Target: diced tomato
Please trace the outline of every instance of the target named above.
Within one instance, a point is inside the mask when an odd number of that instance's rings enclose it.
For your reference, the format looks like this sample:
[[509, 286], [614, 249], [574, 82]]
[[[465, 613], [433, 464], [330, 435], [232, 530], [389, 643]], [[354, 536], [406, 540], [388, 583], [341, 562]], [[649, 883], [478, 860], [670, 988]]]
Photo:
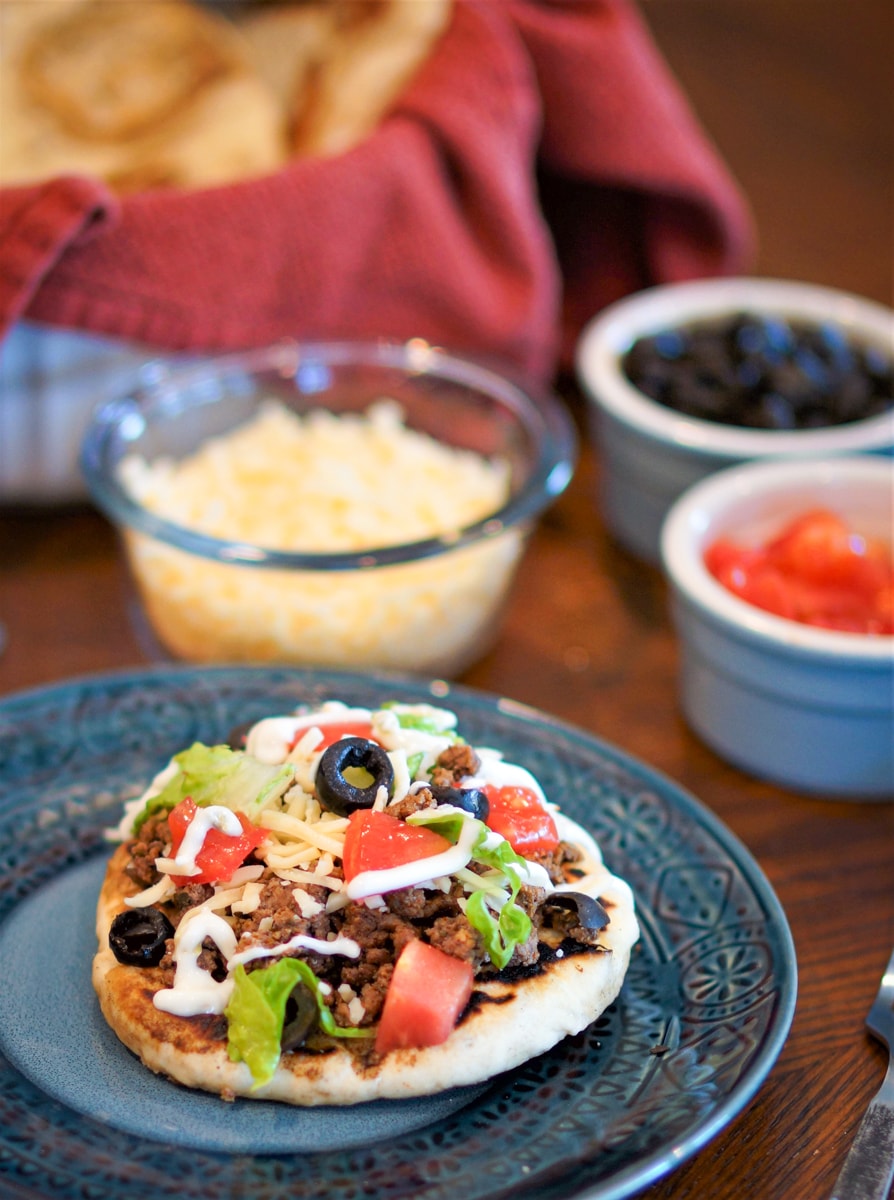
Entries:
[[846, 525], [837, 515], [829, 511], [813, 509], [804, 513], [785, 526], [780, 533], [767, 543], [764, 554], [784, 570], [803, 578], [825, 578], [849, 558], [848, 533]]
[[797, 619], [797, 603], [791, 583], [782, 572], [770, 563], [762, 562], [741, 569], [732, 584], [727, 585], [750, 604], [782, 617], [790, 619]]
[[728, 586], [733, 586], [742, 578], [742, 573], [761, 560], [761, 551], [756, 548], [744, 547], [725, 537], [721, 537], [709, 546], [705, 554], [705, 563], [709, 571]]
[[348, 882], [363, 871], [388, 869], [444, 852], [452, 846], [448, 839], [424, 826], [413, 826], [383, 811], [364, 809], [351, 813], [346, 831], [342, 859], [345, 878]]
[[894, 572], [892, 572], [892, 580], [881, 589], [876, 597], [870, 619], [871, 631], [894, 633]]
[[894, 634], [894, 615], [891, 598], [894, 593], [894, 569], [890, 549], [881, 542], [856, 535], [838, 515], [825, 509], [813, 509], [798, 516], [764, 546], [741, 546], [724, 536], [707, 548], [704, 559], [707, 568], [722, 585], [748, 603], [777, 615], [818, 627], [847, 632]]
[[813, 509], [799, 516], [766, 546], [766, 554], [782, 571], [825, 586], [843, 586], [850, 590], [875, 591], [884, 584], [890, 563], [883, 547], [877, 543], [853, 534], [839, 514], [823, 509]]
[[472, 965], [418, 939], [414, 939], [405, 946], [398, 957], [387, 991], [375, 1041], [376, 1050], [383, 1054], [400, 1047], [422, 1048], [441, 1044], [449, 1037], [471, 996], [473, 977]]
[[[190, 883], [220, 883], [228, 881], [248, 856], [267, 836], [266, 830], [252, 824], [244, 814], [236, 813], [243, 830], [241, 835], [231, 836], [220, 830], [212, 828], [207, 831], [202, 847], [195, 859], [200, 874], [188, 876], [171, 876], [177, 887]], [[169, 814], [168, 821], [172, 839], [172, 858], [176, 856], [188, 828], [198, 809], [191, 797], [186, 797]]]
[[489, 805], [488, 826], [507, 840], [515, 851], [523, 856], [554, 850], [559, 840], [555, 821], [535, 791], [529, 787], [487, 785], [484, 789]]
[[[341, 721], [321, 721], [317, 727], [323, 732], [323, 738], [315, 748], [315, 753], [321, 752], [337, 741], [345, 737], [360, 737], [369, 740], [375, 740], [371, 723], [358, 720]], [[298, 729], [289, 747], [290, 752], [313, 725], [307, 725]]]

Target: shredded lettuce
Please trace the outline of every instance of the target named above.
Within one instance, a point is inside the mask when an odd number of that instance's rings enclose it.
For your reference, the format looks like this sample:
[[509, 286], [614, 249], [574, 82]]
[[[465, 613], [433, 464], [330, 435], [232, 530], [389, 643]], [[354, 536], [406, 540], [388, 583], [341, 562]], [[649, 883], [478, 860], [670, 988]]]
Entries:
[[523, 875], [526, 864], [524, 857], [515, 851], [507, 840], [503, 839], [489, 846], [487, 844], [489, 830], [485, 830], [484, 835], [480, 837], [473, 850], [473, 856], [478, 862], [503, 872], [512, 884], [513, 879], [516, 885], [513, 895], [517, 892], [519, 884], [518, 873], [509, 869], [513, 863], [521, 866]]
[[173, 757], [179, 770], [159, 793], [149, 799], [134, 821], [133, 832], [137, 832], [148, 817], [162, 811], [169, 811], [188, 795], [199, 806], [218, 804], [243, 813], [253, 821], [269, 803], [283, 794], [295, 775], [292, 764], [267, 764], [242, 751], [234, 750], [225, 745], [208, 746], [196, 741], [192, 746]]
[[386, 701], [381, 705], [381, 709], [391, 711], [396, 717], [401, 728], [413, 730], [445, 738], [454, 743], [464, 741], [453, 729], [455, 721], [454, 713], [425, 704], [419, 705], [409, 705], [394, 701]]
[[435, 808], [421, 809], [407, 816], [407, 823], [432, 829], [446, 838], [454, 845], [458, 843], [462, 832], [469, 821], [480, 827], [473, 845], [473, 854], [477, 844], [487, 837], [488, 831], [482, 822], [470, 816], [464, 816], [462, 811], [457, 808], [448, 806], [436, 806]]
[[511, 899], [502, 904], [497, 917], [486, 904], [486, 892], [478, 889], [469, 897], [466, 908], [466, 915], [470, 923], [482, 936], [491, 961], [500, 971], [508, 964], [516, 946], [527, 940], [531, 930], [531, 922], [524, 910]]
[[254, 1089], [262, 1086], [272, 1078], [280, 1057], [280, 1043], [287, 1000], [298, 980], [297, 973], [289, 966], [298, 960], [281, 958], [271, 967], [247, 973], [241, 963], [236, 969], [234, 976], [234, 988], [225, 1012], [228, 1022], [228, 1055], [232, 1062], [245, 1061], [251, 1073]]
[[297, 983], [304, 983], [313, 993], [318, 1005], [320, 1026], [329, 1036], [348, 1037], [373, 1037], [373, 1031], [354, 1027], [342, 1027], [337, 1024], [322, 994], [320, 981], [305, 961], [282, 956], [269, 966], [247, 972], [241, 963], [234, 972], [234, 987], [225, 1012], [228, 1023], [228, 1056], [232, 1062], [244, 1061], [251, 1072], [254, 1091], [272, 1078], [280, 1058], [280, 1045], [287, 1001]]
[[[484, 823], [454, 809], [442, 814], [435, 810], [421, 810], [408, 818], [408, 822], [432, 828], [456, 845], [463, 828], [471, 822], [479, 827], [471, 852], [471, 859], [492, 869], [495, 874], [487, 878], [479, 876], [466, 905], [466, 916], [470, 923], [481, 935], [492, 963], [500, 970], [507, 965], [516, 946], [527, 940], [532, 928], [529, 915], [514, 901], [521, 887], [520, 873], [511, 869], [512, 864], [525, 866], [525, 859], [514, 850], [508, 841], [491, 836], [491, 832]], [[487, 892], [496, 898], [500, 915], [495, 914], [485, 900]]]
[[411, 780], [416, 778], [416, 777], [424, 758], [424, 753], [420, 751], [407, 755], [406, 761], [408, 773]]
[[473, 857], [479, 862], [501, 872], [508, 885], [508, 896], [499, 909], [499, 917], [495, 916], [486, 902], [484, 890], [476, 890], [469, 898], [466, 909], [466, 916], [474, 928], [482, 935], [492, 963], [500, 970], [507, 965], [516, 946], [527, 940], [532, 928], [530, 917], [515, 901], [522, 882], [517, 871], [510, 870], [510, 864], [524, 864], [525, 860], [505, 840], [490, 846], [480, 844], [487, 839], [485, 834], [473, 849]]

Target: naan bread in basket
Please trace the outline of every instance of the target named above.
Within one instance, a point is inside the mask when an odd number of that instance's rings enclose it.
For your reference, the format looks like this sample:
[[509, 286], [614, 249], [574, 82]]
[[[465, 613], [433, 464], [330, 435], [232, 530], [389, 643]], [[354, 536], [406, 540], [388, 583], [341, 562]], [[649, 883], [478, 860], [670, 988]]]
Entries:
[[453, 0], [315, 0], [295, 4], [257, 3], [239, 25], [253, 49], [258, 72], [275, 91], [287, 116], [290, 154], [334, 154], [348, 149], [374, 130], [426, 58], [448, 24]]
[[278, 170], [294, 156], [344, 151], [374, 130], [446, 26], [452, 0], [308, 0], [304, 3], [257, 4], [230, 20], [212, 7], [185, 0], [0, 0], [0, 107], [4, 129], [0, 141], [0, 186], [32, 183], [64, 173], [94, 174], [122, 194], [161, 186], [206, 187], [254, 177]]

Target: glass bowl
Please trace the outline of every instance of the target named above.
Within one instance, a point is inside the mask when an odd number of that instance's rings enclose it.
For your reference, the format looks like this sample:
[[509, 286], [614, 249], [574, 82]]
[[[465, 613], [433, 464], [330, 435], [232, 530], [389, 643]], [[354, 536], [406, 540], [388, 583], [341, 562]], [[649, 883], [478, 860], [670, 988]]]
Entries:
[[[80, 464], [92, 499], [117, 527], [151, 628], [166, 654], [193, 662], [256, 661], [327, 667], [396, 669], [425, 674], [455, 675], [484, 652], [492, 640], [529, 535], [541, 512], [565, 489], [573, 473], [577, 446], [574, 426], [563, 404], [551, 394], [535, 392], [484, 366], [452, 356], [421, 341], [402, 343], [284, 343], [257, 351], [219, 357], [180, 368], [159, 365], [156, 377], [139, 391], [98, 406], [83, 440]], [[437, 513], [442, 526], [400, 541], [399, 519], [386, 525], [371, 519], [363, 544], [322, 544], [317, 499], [296, 487], [291, 522], [317, 531], [314, 545], [264, 544], [271, 539], [251, 533], [257, 512], [233, 528], [208, 534], [191, 515], [185, 522], [139, 500], [133, 479], [166, 459], [179, 464], [210, 441], [228, 436], [274, 406], [307, 421], [309, 413], [329, 412], [339, 421], [362, 419], [374, 402], [388, 398], [403, 415], [403, 426], [457, 453], [470, 452], [476, 462], [500, 465], [505, 481], [499, 499], [470, 520], [456, 521], [452, 512]], [[425, 502], [425, 473], [400, 459], [380, 472], [382, 497], [411, 514]], [[346, 459], [347, 449], [322, 472], [350, 483], [369, 463]], [[208, 507], [230, 501], [227, 478], [218, 478], [208, 492]], [[277, 472], [290, 448], [274, 446]]]

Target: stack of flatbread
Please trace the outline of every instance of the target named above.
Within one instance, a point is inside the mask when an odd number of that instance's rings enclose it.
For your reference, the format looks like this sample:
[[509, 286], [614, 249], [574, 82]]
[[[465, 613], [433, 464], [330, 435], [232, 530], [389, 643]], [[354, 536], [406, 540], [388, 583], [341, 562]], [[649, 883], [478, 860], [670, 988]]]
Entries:
[[371, 134], [448, 24], [452, 0], [320, 0], [240, 5], [232, 15], [189, 0], [0, 0], [0, 185], [33, 183], [63, 173], [93, 174], [123, 194], [159, 186], [200, 187], [249, 178], [277, 170], [295, 156], [343, 152]]

